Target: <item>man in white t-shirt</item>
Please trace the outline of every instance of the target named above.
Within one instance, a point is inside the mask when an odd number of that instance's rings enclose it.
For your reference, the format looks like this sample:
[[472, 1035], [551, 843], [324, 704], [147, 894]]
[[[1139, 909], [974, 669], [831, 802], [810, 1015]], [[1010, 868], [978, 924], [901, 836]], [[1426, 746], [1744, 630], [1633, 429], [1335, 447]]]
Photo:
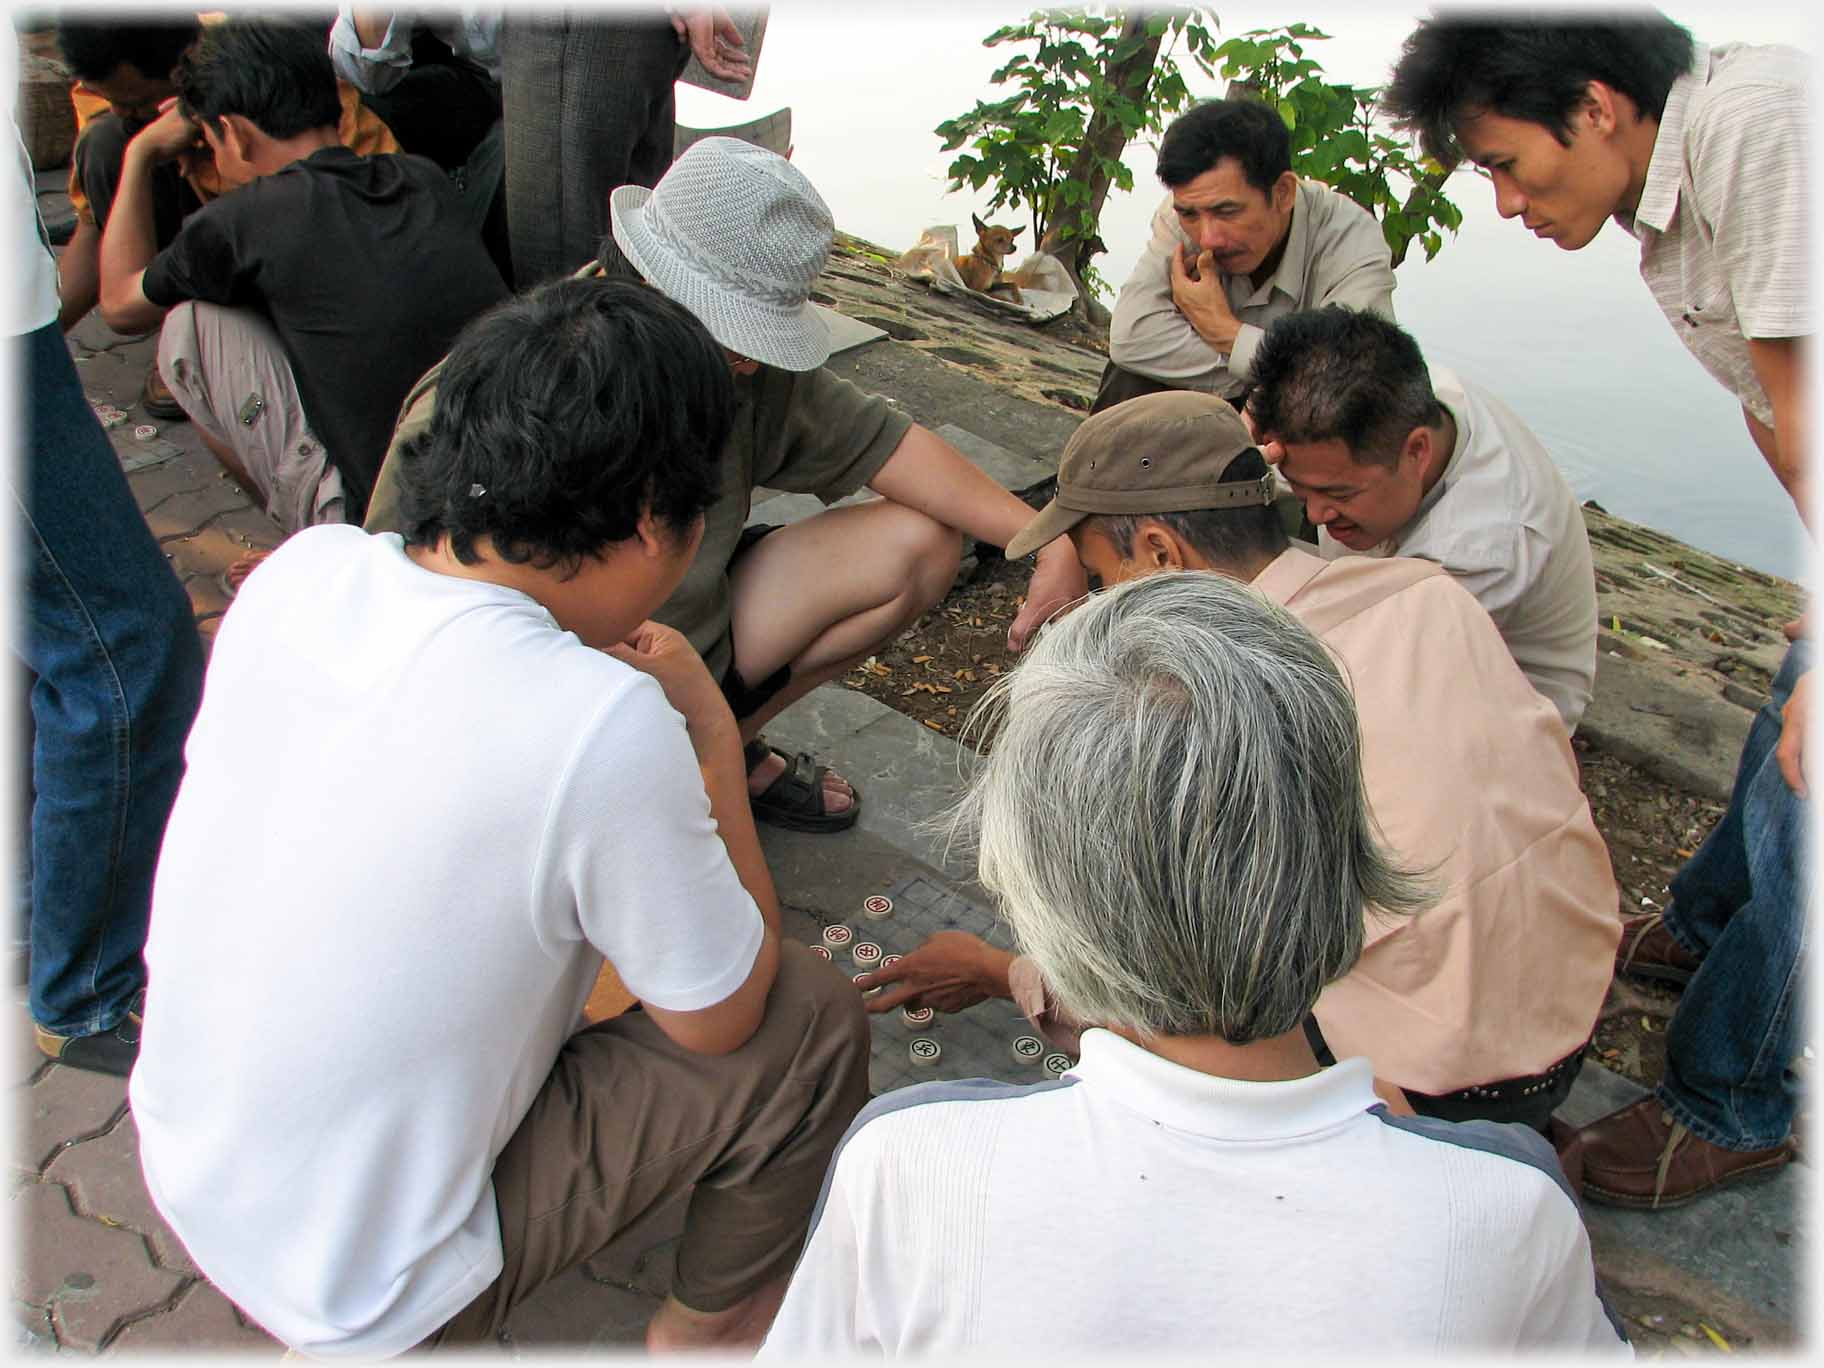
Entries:
[[[508, 302], [467, 329], [448, 359], [437, 419], [403, 464], [405, 537], [330, 525], [296, 535], [249, 577], [219, 632], [155, 884], [143, 1046], [130, 1086], [148, 1192], [203, 1273], [265, 1329], [307, 1355], [370, 1357], [491, 1337], [515, 1304], [666, 1199], [695, 1186], [670, 1299], [647, 1329], [652, 1347], [752, 1346], [770, 1322], [835, 1141], [866, 1098], [867, 1028], [848, 981], [779, 936], [777, 900], [753, 831], [738, 730], [718, 687], [683, 638], [647, 620], [691, 563], [734, 405], [722, 349], [686, 311], [639, 285], [575, 280]], [[643, 1009], [576, 1029], [605, 954]]]
[[1057, 1080], [1021, 1087], [981, 1080], [916, 1086], [885, 1095], [865, 1110], [840, 1147], [803, 1255], [761, 1357], [795, 1361], [819, 1354], [1149, 1355], [1206, 1351], [1215, 1325], [1225, 1350], [1242, 1358], [1534, 1348], [1627, 1352], [1598, 1294], [1587, 1235], [1549, 1144], [1526, 1127], [1395, 1116], [1377, 1098], [1365, 1058], [1320, 1068], [1301, 1025], [1324, 987], [1347, 972], [1364, 945], [1364, 902], [1403, 916], [1423, 904], [1422, 887], [1388, 861], [1366, 809], [1357, 723], [1349, 692], [1323, 645], [1285, 610], [1223, 575], [1166, 572], [1118, 585], [1048, 627], [991, 704], [1000, 726], [959, 813], [960, 833], [978, 842], [980, 877], [1065, 1012], [1085, 1023], [1081, 1061]]
[[1511, 654], [1534, 688], [1553, 702], [1568, 731], [1574, 732], [1591, 696], [1595, 670], [1597, 617], [1594, 571], [1587, 533], [1575, 496], [1538, 438], [1513, 411], [1488, 391], [1437, 367], [1428, 370], [1415, 340], [1395, 323], [1375, 313], [1334, 306], [1285, 316], [1271, 326], [1257, 353], [1247, 414], [1268, 458], [1302, 501], [1327, 559], [1355, 552], [1435, 561], [1472, 593], [1494, 620]]

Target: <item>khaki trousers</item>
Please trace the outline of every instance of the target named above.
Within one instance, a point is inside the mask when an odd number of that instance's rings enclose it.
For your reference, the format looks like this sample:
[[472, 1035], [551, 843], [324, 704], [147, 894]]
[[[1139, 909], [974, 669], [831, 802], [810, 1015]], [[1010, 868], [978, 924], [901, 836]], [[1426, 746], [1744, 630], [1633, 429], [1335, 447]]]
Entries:
[[493, 1174], [505, 1265], [496, 1281], [427, 1342], [427, 1347], [492, 1339], [514, 1306], [543, 1284], [597, 1252], [634, 1222], [694, 1184], [671, 1295], [694, 1310], [723, 1311], [791, 1270], [835, 1147], [868, 1096], [869, 1029], [860, 997], [847, 977], [790, 941], [782, 943], [778, 974], [758, 1033], [739, 1050], [719, 1058], [692, 1054], [671, 1043], [644, 1012], [634, 1011], [571, 1036], [527, 1115], [497, 1160]]
[[346, 522], [343, 480], [307, 423], [291, 365], [271, 324], [253, 312], [191, 300], [173, 307], [164, 318], [157, 361], [161, 376], [194, 425], [213, 440], [232, 451], [259, 492], [266, 512], [289, 534], [315, 524]]

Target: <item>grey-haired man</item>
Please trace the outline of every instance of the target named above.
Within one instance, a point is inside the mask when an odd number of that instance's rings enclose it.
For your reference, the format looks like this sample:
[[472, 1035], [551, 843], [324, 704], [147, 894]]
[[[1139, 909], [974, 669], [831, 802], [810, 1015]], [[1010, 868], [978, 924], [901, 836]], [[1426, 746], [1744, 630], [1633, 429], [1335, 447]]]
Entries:
[[[1367, 948], [1354, 970], [1328, 987], [1314, 1009], [1313, 1030], [1336, 1054], [1366, 1054], [1390, 1101], [1438, 1118], [1522, 1121], [1541, 1130], [1574, 1081], [1606, 991], [1619, 930], [1610, 860], [1579, 787], [1575, 760], [1555, 709], [1522, 675], [1489, 617], [1464, 588], [1433, 562], [1404, 557], [1324, 559], [1288, 541], [1271, 507], [1267, 467], [1239, 415], [1214, 396], [1172, 392], [1133, 399], [1087, 419], [1062, 454], [1056, 498], [1008, 548], [1010, 553], [1067, 534], [1094, 578], [1112, 584], [1168, 570], [1199, 569], [1242, 580], [1301, 619], [1344, 664], [1361, 719], [1364, 782], [1377, 823], [1406, 864], [1432, 872], [1442, 891], [1437, 905], [1412, 920], [1370, 916]], [[902, 983], [868, 1002], [876, 1013], [914, 1000], [947, 1011], [1022, 986], [1012, 957], [955, 932], [942, 934], [863, 984]], [[1043, 1019], [1034, 982], [1020, 996]]]
[[[723, 345], [736, 379], [739, 406], [733, 434], [723, 454], [723, 485], [689, 575], [655, 617], [685, 634], [723, 685], [748, 746], [750, 790], [757, 819], [805, 831], [841, 830], [855, 823], [860, 794], [805, 753], [790, 758], [768, 748], [758, 733], [766, 722], [819, 684], [837, 677], [910, 625], [949, 590], [957, 568], [962, 533], [1004, 547], [1030, 520], [1032, 510], [910, 417], [821, 368], [830, 351], [829, 332], [808, 301], [833, 243], [833, 217], [811, 183], [784, 158], [733, 139], [713, 138], [692, 145], [653, 190], [623, 185], [610, 199], [611, 232], [596, 270], [641, 278], [691, 311]], [[1087, 583], [1070, 544], [1061, 538], [1040, 549], [1026, 604], [1008, 634], [1016, 651], [1052, 611], [1082, 595]], [[366, 521], [368, 531], [400, 530], [391, 469], [401, 444], [430, 422], [439, 370], [433, 367], [408, 397]], [[756, 485], [836, 501], [865, 486], [881, 497], [779, 528], [746, 527]]]

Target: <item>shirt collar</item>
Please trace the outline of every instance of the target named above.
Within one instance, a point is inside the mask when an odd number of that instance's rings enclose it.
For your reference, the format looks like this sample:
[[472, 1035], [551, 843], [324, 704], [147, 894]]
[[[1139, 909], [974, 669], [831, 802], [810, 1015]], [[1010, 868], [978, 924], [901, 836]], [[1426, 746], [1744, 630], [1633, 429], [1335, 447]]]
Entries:
[[1095, 1091], [1142, 1115], [1186, 1132], [1218, 1140], [1255, 1141], [1304, 1136], [1341, 1125], [1379, 1104], [1368, 1059], [1349, 1058], [1305, 1078], [1275, 1082], [1248, 1082], [1202, 1073], [1157, 1056], [1105, 1029], [1093, 1028], [1083, 1033], [1079, 1063], [1068, 1073]]
[[1291, 545], [1254, 578], [1252, 587], [1273, 602], [1285, 606], [1329, 563], [1318, 555], [1298, 545]]
[[[1430, 371], [1434, 394], [1451, 417], [1454, 428], [1454, 442], [1451, 454], [1436, 483], [1425, 493], [1417, 510], [1407, 524], [1408, 528], [1435, 505], [1442, 497], [1451, 481], [1456, 465], [1470, 445], [1471, 437], [1468, 425], [1467, 404], [1460, 406], [1451, 403], [1445, 396], [1446, 389], [1457, 390], [1460, 383], [1451, 372], [1439, 368]], [[1389, 540], [1399, 539], [1399, 533]]]
[[1696, 43], [1691, 68], [1673, 82], [1663, 111], [1639, 202], [1632, 214], [1622, 211], [1615, 215], [1617, 223], [1632, 233], [1640, 225], [1662, 233], [1669, 227], [1677, 208], [1683, 172], [1685, 130], [1691, 100], [1703, 87], [1709, 75], [1710, 52], [1706, 44]]

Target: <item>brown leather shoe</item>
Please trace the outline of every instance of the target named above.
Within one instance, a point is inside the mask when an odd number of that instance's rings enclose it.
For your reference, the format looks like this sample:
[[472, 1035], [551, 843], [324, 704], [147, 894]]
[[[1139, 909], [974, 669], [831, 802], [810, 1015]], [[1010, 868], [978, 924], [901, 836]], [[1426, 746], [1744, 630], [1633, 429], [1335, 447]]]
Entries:
[[1615, 963], [1616, 972], [1682, 986], [1689, 982], [1701, 962], [1682, 947], [1665, 927], [1662, 913], [1654, 912], [1624, 918]]
[[1792, 1153], [1789, 1139], [1765, 1150], [1733, 1151], [1706, 1142], [1675, 1121], [1655, 1097], [1650, 1096], [1584, 1127], [1577, 1135], [1581, 1153], [1583, 1197], [1607, 1205], [1651, 1209], [1678, 1206], [1707, 1191], [1744, 1180], [1770, 1176], [1789, 1162]]
[[187, 421], [188, 415], [164, 382], [155, 361], [148, 369], [142, 388], [140, 399], [142, 409], [149, 415], [167, 422]]

